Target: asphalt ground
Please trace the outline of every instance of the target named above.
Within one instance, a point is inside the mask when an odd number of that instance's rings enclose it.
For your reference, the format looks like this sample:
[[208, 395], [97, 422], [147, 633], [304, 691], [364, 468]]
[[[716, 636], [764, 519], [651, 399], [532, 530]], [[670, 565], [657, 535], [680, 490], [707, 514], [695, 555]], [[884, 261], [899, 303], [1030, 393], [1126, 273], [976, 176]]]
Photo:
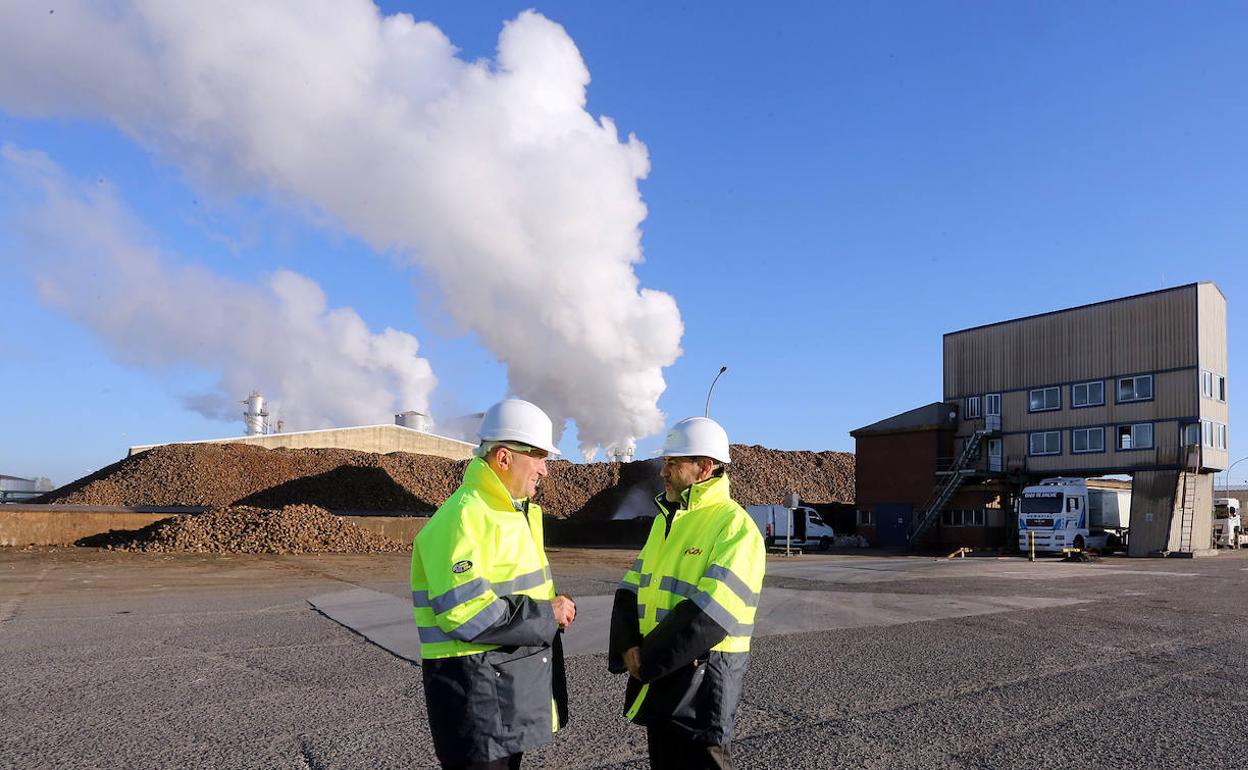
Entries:
[[[733, 752], [741, 768], [1248, 767], [1248, 626], [1248, 557], [1225, 552], [1216, 558], [1189, 560], [1107, 560], [1090, 564], [986, 558], [947, 561], [933, 558], [821, 555], [771, 559], [765, 589], [787, 589], [771, 620], [773, 634], [756, 639]], [[0, 768], [434, 768], [419, 669], [310, 608], [309, 597], [356, 588], [407, 596], [405, 556], [217, 556], [129, 554], [80, 549], [0, 550]], [[551, 745], [526, 755], [526, 768], [646, 768], [644, 732], [620, 717], [624, 681], [607, 673], [603, 653], [590, 652], [569, 659], [573, 721]], [[583, 597], [608, 596], [635, 555], [630, 551], [561, 549], [550, 552], [559, 590]]]

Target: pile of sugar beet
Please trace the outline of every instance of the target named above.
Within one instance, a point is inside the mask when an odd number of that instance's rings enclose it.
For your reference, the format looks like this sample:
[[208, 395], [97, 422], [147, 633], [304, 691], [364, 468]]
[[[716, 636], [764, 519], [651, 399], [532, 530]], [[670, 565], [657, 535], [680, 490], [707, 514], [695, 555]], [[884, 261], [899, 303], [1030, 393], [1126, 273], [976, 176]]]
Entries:
[[[431, 513], [459, 484], [467, 461], [401, 452], [380, 454], [340, 449], [271, 449], [241, 444], [167, 444], [124, 459], [33, 501], [40, 503], [113, 506], [209, 507], [208, 513], [178, 516], [100, 544], [135, 550], [254, 553], [367, 552], [399, 550], [408, 547], [362, 529], [329, 513]], [[788, 492], [797, 492], [805, 503], [849, 502], [853, 499], [854, 457], [851, 453], [772, 450], [759, 446], [733, 445], [729, 472], [734, 499], [745, 505], [779, 503]], [[577, 519], [607, 519], [650, 511], [649, 500], [661, 489], [656, 460], [625, 463], [551, 461], [536, 498], [548, 516]]]

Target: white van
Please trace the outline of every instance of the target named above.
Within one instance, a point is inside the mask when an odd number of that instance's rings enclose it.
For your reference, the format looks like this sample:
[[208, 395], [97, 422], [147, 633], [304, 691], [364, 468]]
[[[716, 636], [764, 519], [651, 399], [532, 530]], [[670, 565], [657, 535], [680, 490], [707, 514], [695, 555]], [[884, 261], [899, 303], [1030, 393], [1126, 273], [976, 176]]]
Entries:
[[[826, 523], [816, 511], [806, 506], [800, 506], [793, 510], [793, 530], [792, 545], [805, 547], [814, 545], [825, 551], [835, 544], [835, 534], [832, 527]], [[785, 545], [788, 532], [788, 522], [789, 510], [781, 505], [755, 505], [744, 507], [759, 527], [768, 546]]]

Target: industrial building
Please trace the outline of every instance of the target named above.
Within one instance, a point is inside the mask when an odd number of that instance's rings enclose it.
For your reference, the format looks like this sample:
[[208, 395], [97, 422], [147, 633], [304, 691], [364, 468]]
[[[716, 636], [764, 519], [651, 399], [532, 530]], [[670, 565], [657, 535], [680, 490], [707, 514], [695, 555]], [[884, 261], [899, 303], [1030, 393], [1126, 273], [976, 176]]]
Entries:
[[0, 474], [0, 503], [15, 502], [35, 497], [51, 488], [51, 484], [41, 485], [40, 480], [8, 475]]
[[243, 436], [184, 442], [170, 442], [131, 446], [127, 455], [133, 455], [169, 443], [237, 443], [273, 448], [303, 449], [312, 448], [334, 448], [376, 453], [406, 452], [443, 457], [455, 460], [471, 459], [476, 445], [459, 440], [431, 433], [426, 430], [427, 421], [424, 416], [416, 412], [405, 412], [395, 416], [395, 424], [384, 424], [303, 431], [267, 433], [262, 430]]
[[1203, 282], [950, 332], [943, 337], [943, 399], [852, 431], [857, 453], [856, 503], [860, 533], [881, 544], [1012, 545], [1017, 535], [1013, 501], [1023, 486], [1047, 477], [1130, 476], [1132, 483], [1129, 554], [1194, 553], [1209, 548], [1214, 474], [1227, 468], [1230, 437], [1227, 372], [1226, 299], [1214, 283]]

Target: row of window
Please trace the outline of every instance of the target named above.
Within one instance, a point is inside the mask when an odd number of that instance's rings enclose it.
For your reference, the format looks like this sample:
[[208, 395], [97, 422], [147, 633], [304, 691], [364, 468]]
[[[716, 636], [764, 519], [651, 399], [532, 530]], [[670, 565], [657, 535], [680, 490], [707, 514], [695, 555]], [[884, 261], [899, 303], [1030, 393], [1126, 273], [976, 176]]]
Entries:
[[[1153, 375], [1146, 374], [1128, 377], [1116, 378], [1116, 403], [1122, 403], [1153, 400]], [[1105, 381], [1098, 380], [1072, 384], [1070, 400], [1072, 409], [1105, 405]], [[1028, 412], [1061, 410], [1062, 387], [1057, 386], [1029, 390]]]
[[1228, 430], [1227, 425], [1209, 420], [1202, 420], [1199, 425], [1191, 423], [1184, 426], [1184, 443], [1189, 445], [1202, 444], [1206, 447], [1224, 450], [1228, 448]]
[[954, 509], [943, 511], [941, 517], [941, 526], [952, 527], [986, 527], [986, 509]]
[[[1153, 374], [1142, 374], [1115, 379], [1117, 404], [1152, 400], [1154, 396]], [[1105, 380], [1095, 380], [1070, 385], [1070, 408], [1081, 408], [1105, 405]], [[1050, 386], [1030, 390], [1028, 394], [1028, 412], [1059, 411], [1062, 407], [1062, 386]], [[1000, 394], [986, 394], [983, 398], [981, 415], [981, 396], [968, 396], [965, 401], [964, 418], [971, 419], [986, 415], [1000, 415]], [[1225, 402], [1227, 397], [1227, 386], [1226, 377], [1206, 370], [1201, 370], [1201, 391], [1203, 396]]]
[[[942, 526], [953, 527], [981, 527], [986, 526], [986, 509], [962, 509], [946, 510], [942, 512], [941, 520]], [[874, 511], [858, 509], [857, 514], [857, 525], [862, 526], [875, 526]]]
[[1201, 392], [1204, 397], [1217, 400], [1221, 402], [1226, 402], [1227, 398], [1227, 386], [1226, 377], [1222, 375], [1218, 375], [1208, 370], [1201, 370]]
[[[1198, 445], [1202, 443], [1205, 447], [1225, 450], [1228, 446], [1228, 430], [1227, 425], [1203, 419], [1200, 423], [1189, 423], [1181, 426], [1181, 442], [1186, 445]], [[1154, 427], [1152, 423], [1137, 423], [1111, 427], [1115, 448], [1119, 451], [1150, 449], [1154, 447]], [[1076, 454], [1104, 452], [1106, 448], [1106, 426], [1071, 429], [1071, 452]], [[1062, 454], [1062, 431], [1053, 430], [1028, 433], [1028, 454], [1035, 456]]]
[[1001, 398], [1000, 394], [986, 394], [983, 398], [983, 412], [981, 413], [981, 396], [971, 396], [966, 399], [965, 410], [965, 418], [969, 419], [973, 418], [977, 418], [984, 415], [993, 416], [1000, 416], [1001, 412]]

